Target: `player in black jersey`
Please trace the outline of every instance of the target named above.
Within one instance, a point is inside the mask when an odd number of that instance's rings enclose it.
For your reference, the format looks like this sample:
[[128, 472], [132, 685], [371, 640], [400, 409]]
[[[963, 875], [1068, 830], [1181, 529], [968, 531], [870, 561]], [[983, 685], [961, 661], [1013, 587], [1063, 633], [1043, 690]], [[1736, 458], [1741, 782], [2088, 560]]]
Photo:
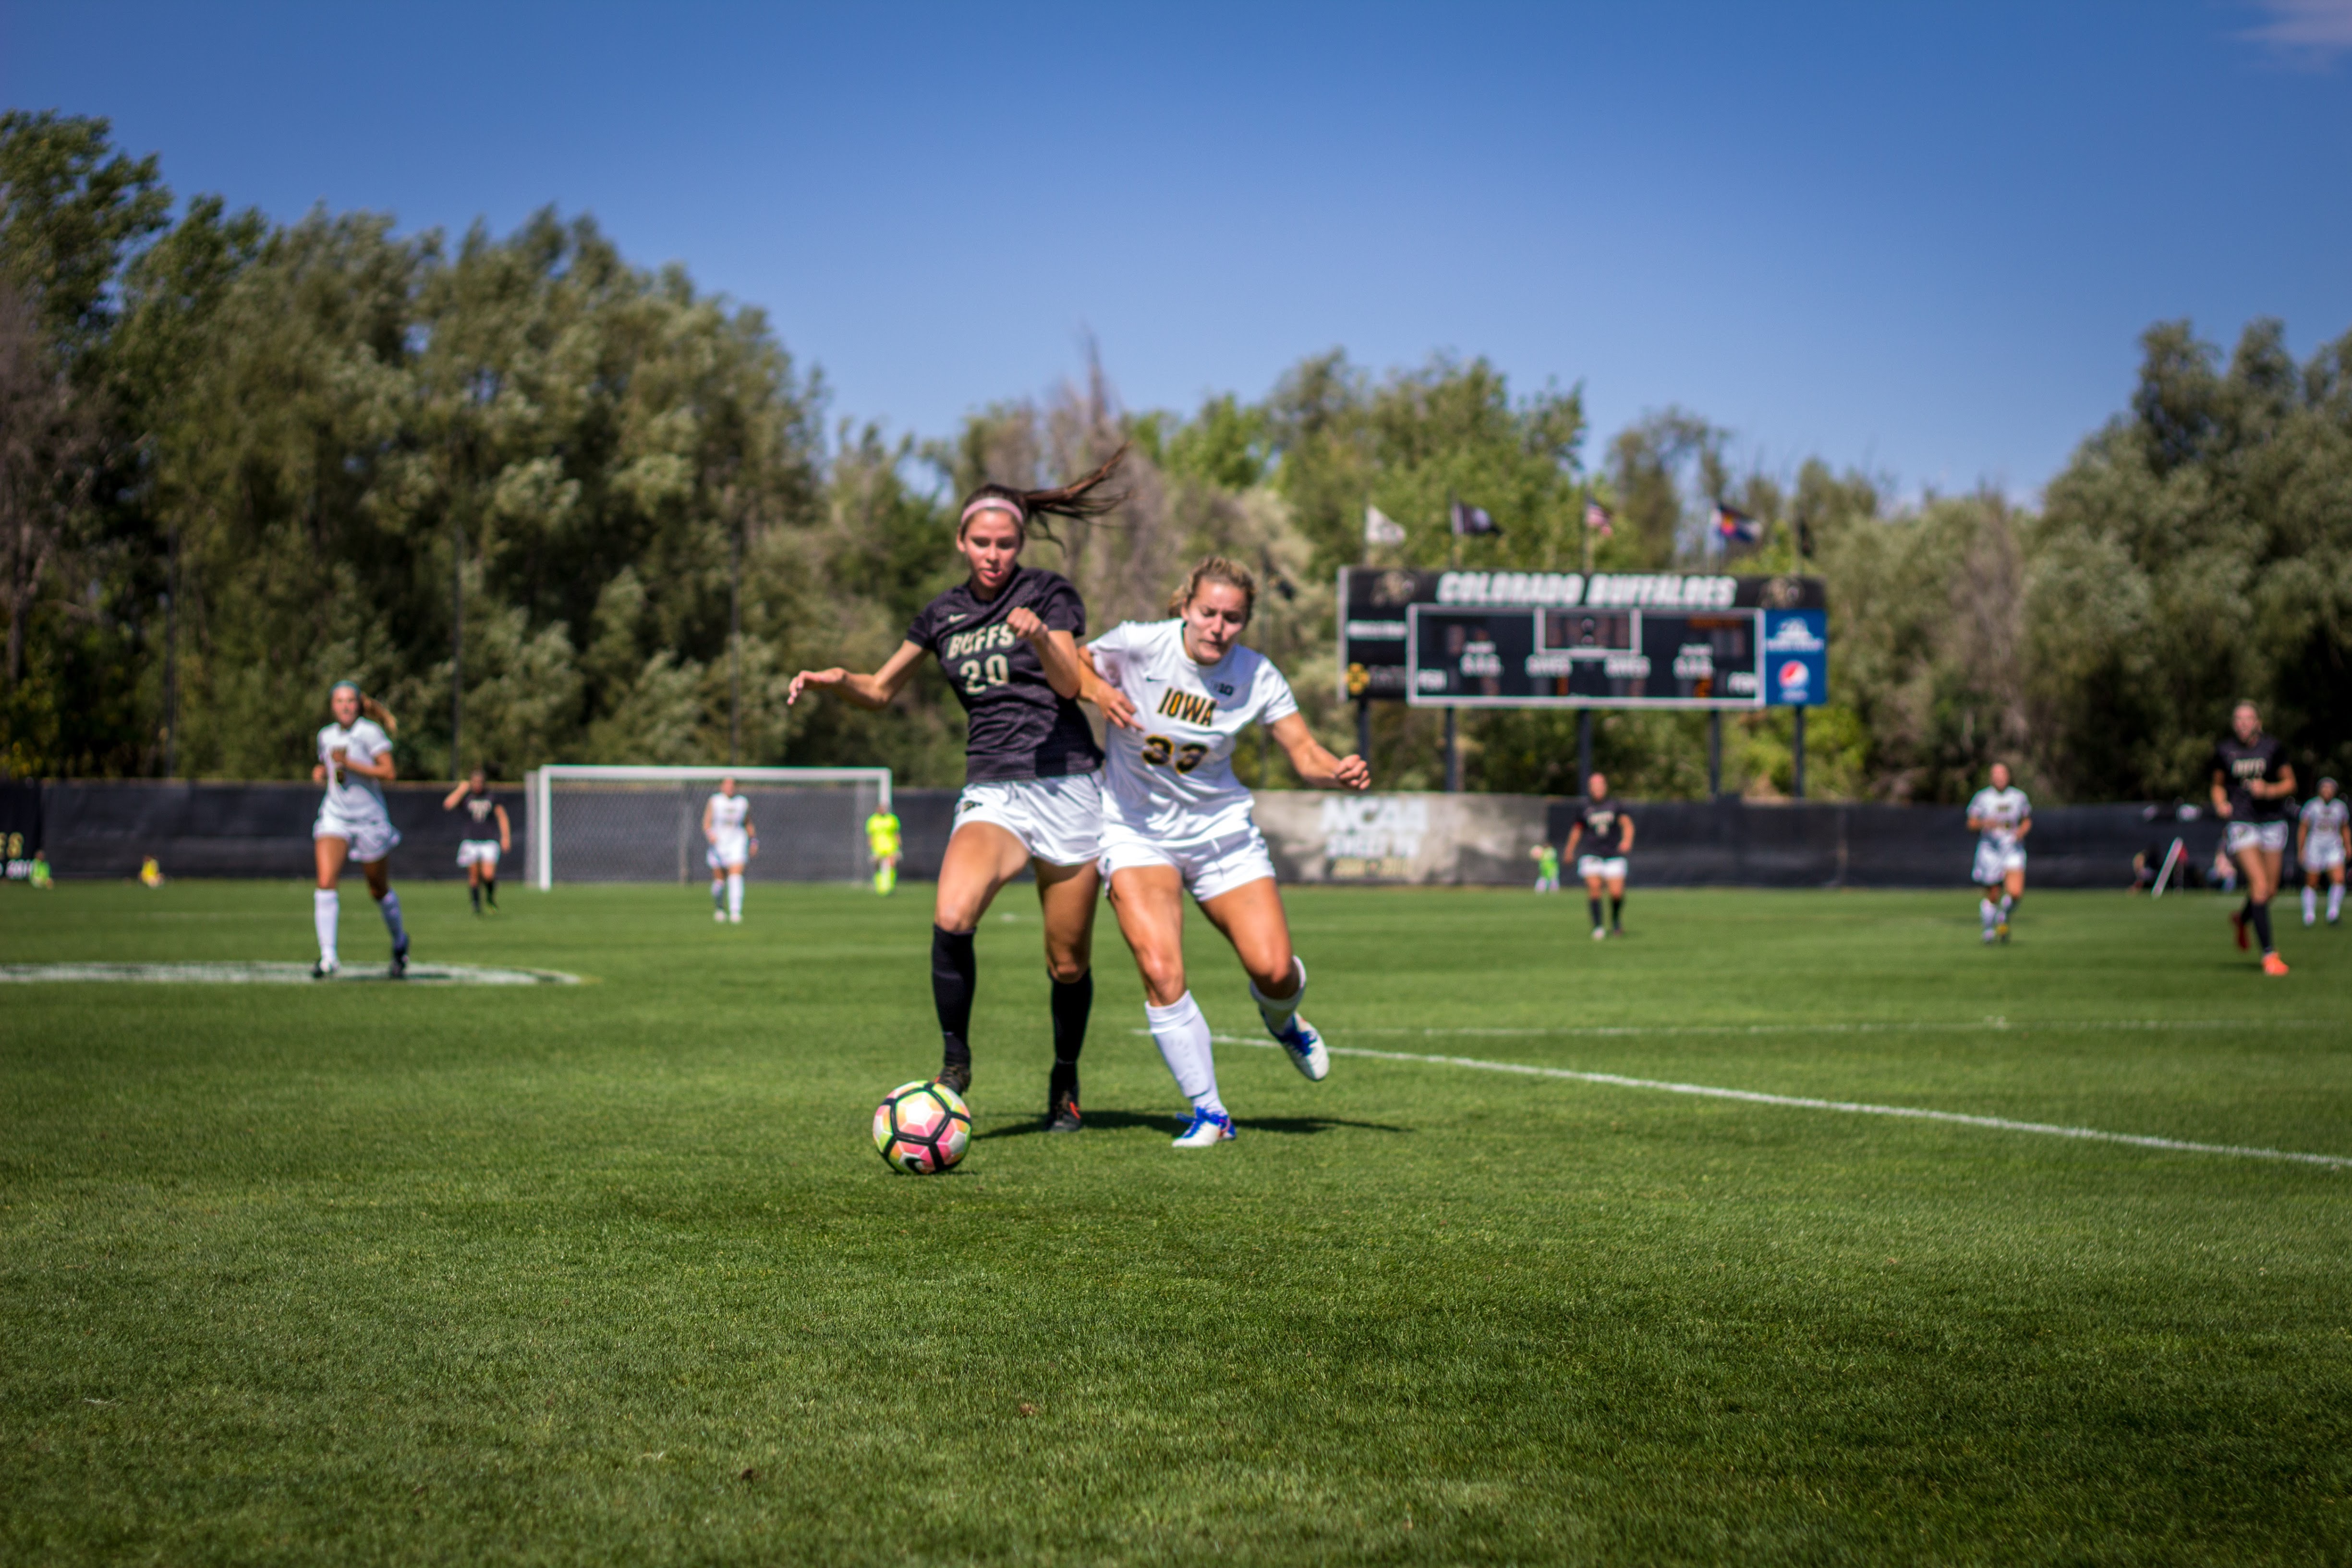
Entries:
[[2274, 950], [2269, 904], [2281, 881], [2282, 862], [2289, 832], [2295, 785], [2294, 773], [2277, 739], [2263, 733], [2258, 710], [2246, 700], [2233, 710], [2231, 732], [2217, 745], [2211, 765], [2211, 797], [2216, 814], [2227, 823], [2224, 849], [2237, 866], [2248, 895], [2242, 907], [2231, 916], [2238, 947], [2248, 947], [2246, 929], [2250, 922], [2262, 945], [2263, 973], [2273, 975], [2286, 975], [2288, 967]]
[[[1634, 823], [1610, 794], [1607, 778], [1597, 772], [1590, 776], [1586, 798], [1568, 837], [1565, 854], [1575, 858], [1577, 873], [1586, 885], [1594, 941], [1612, 934], [1622, 936], [1622, 913], [1630, 852], [1634, 841]], [[1601, 900], [1604, 886], [1609, 899], [1608, 922], [1604, 927]]]
[[475, 913], [482, 914], [486, 894], [491, 910], [496, 910], [496, 881], [500, 858], [511, 849], [510, 822], [505, 807], [489, 790], [485, 769], [477, 768], [467, 782], [460, 784], [444, 801], [445, 811], [465, 806], [472, 829], [471, 837], [460, 842], [457, 862], [468, 872], [469, 893]]
[[972, 934], [996, 893], [1026, 867], [1035, 874], [1044, 922], [1055, 1046], [1046, 1118], [1051, 1130], [1075, 1132], [1079, 1126], [1077, 1064], [1092, 1002], [1091, 937], [1099, 889], [1101, 751], [1075, 700], [1083, 678], [1075, 646], [1086, 634], [1085, 609], [1075, 588], [1057, 574], [1019, 565], [1018, 557], [1031, 531], [1048, 537], [1044, 517], [1090, 518], [1105, 514], [1125, 498], [1100, 489], [1125, 453], [1123, 448], [1092, 474], [1058, 489], [1028, 491], [986, 483], [964, 500], [955, 541], [971, 571], [966, 582], [936, 597], [917, 615], [898, 651], [873, 675], [835, 668], [799, 672], [787, 692], [788, 705], [810, 687], [832, 688], [857, 707], [882, 709], [906, 686], [925, 655], [935, 655], [968, 716], [967, 779], [940, 874], [932, 947], [932, 984], [944, 1048], [940, 1081], [962, 1093], [972, 1079], [968, 1029], [977, 980]]

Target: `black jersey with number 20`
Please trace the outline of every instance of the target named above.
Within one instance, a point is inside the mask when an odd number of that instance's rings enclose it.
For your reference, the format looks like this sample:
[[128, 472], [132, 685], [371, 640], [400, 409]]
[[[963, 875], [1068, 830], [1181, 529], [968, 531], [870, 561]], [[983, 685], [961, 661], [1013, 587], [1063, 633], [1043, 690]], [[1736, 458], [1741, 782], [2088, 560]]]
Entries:
[[935, 654], [967, 714], [967, 780], [973, 782], [1059, 776], [1094, 772], [1104, 758], [1076, 702], [1055, 692], [1034, 651], [1005, 624], [1013, 608], [1028, 607], [1050, 629], [1084, 640], [1087, 620], [1081, 597], [1066, 578], [1043, 569], [1018, 567], [994, 599], [980, 600], [966, 582], [939, 595], [916, 615], [906, 640]]
[[2225, 780], [2232, 820], [2247, 822], [2284, 821], [2293, 815], [2292, 803], [2284, 797], [2256, 799], [2246, 787], [2251, 783], [2275, 783], [2283, 771], [2283, 748], [2275, 737], [2264, 733], [2250, 744], [2242, 742], [2232, 734], [2222, 738], [2216, 749], [2211, 768]]

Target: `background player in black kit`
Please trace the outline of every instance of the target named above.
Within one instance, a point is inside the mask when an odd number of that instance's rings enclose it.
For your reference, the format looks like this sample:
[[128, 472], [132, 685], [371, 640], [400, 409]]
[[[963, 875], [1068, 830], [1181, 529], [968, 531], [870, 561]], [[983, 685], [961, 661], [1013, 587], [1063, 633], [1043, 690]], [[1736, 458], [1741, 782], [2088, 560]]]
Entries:
[[2223, 847], [2238, 868], [2247, 893], [2245, 904], [2231, 917], [2239, 948], [2247, 947], [2246, 927], [2250, 922], [2262, 945], [2263, 973], [2284, 976], [2289, 969], [2275, 950], [2268, 904], [2280, 884], [2282, 862], [2290, 829], [2295, 778], [2277, 740], [2263, 733], [2258, 710], [2251, 701], [2241, 702], [2232, 713], [2232, 731], [2217, 745], [2211, 766], [2211, 796], [2216, 813], [2228, 824]]
[[1046, 1123], [1055, 1131], [1078, 1130], [1077, 1065], [1091, 1005], [1091, 936], [1099, 888], [1101, 752], [1075, 700], [1082, 678], [1075, 643], [1087, 633], [1084, 607], [1075, 588], [1058, 574], [1018, 565], [1019, 552], [1045, 513], [1082, 519], [1105, 514], [1124, 498], [1099, 491], [1125, 448], [1095, 472], [1064, 488], [1029, 492], [990, 483], [972, 491], [961, 508], [956, 542], [971, 571], [966, 582], [936, 597], [915, 618], [899, 647], [874, 675], [832, 669], [799, 672], [787, 691], [788, 705], [808, 687], [829, 687], [857, 706], [877, 710], [892, 700], [927, 654], [935, 655], [968, 715], [967, 779], [939, 879], [932, 949], [933, 995], [944, 1043], [940, 1080], [961, 1094], [972, 1079], [968, 1030], [977, 980], [972, 932], [997, 892], [1025, 867], [1035, 873], [1044, 922], [1055, 1044]]
[[[1586, 885], [1594, 941], [1611, 934], [1622, 935], [1622, 914], [1630, 851], [1634, 840], [1634, 822], [1610, 795], [1607, 778], [1597, 772], [1590, 776], [1586, 798], [1568, 837], [1566, 853], [1576, 859], [1577, 873]], [[1609, 900], [1609, 922], [1603, 926], [1601, 899], [1605, 888]]]
[[468, 873], [469, 894], [475, 913], [482, 914], [486, 893], [490, 910], [496, 910], [496, 880], [500, 859], [510, 851], [510, 822], [505, 807], [490, 791], [485, 769], [477, 767], [467, 781], [460, 784], [444, 801], [444, 811], [464, 806], [468, 815], [471, 836], [460, 843], [457, 862]]

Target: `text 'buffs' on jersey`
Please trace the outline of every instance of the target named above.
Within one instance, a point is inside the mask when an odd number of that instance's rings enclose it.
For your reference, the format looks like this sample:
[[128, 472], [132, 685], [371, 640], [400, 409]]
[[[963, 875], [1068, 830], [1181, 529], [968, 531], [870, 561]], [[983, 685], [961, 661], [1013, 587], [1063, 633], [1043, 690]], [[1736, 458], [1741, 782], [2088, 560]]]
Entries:
[[1055, 693], [1034, 650], [1013, 631], [1006, 619], [1016, 607], [1032, 610], [1047, 628], [1084, 640], [1085, 608], [1074, 586], [1054, 572], [1019, 566], [993, 599], [982, 600], [963, 583], [937, 596], [919, 613], [906, 634], [907, 641], [933, 653], [967, 714], [967, 783], [1089, 773], [1101, 766], [1102, 755], [1078, 704]]
[[1272, 723], [1298, 710], [1281, 671], [1256, 651], [1237, 646], [1215, 665], [1198, 665], [1184, 651], [1181, 619], [1150, 623], [1126, 622], [1089, 645], [1098, 671], [1132, 702], [1139, 731], [1111, 728], [1104, 806], [1106, 819], [1155, 837], [1181, 840], [1213, 836], [1247, 818], [1252, 796], [1233, 774], [1231, 760], [1236, 738], [1252, 722]]

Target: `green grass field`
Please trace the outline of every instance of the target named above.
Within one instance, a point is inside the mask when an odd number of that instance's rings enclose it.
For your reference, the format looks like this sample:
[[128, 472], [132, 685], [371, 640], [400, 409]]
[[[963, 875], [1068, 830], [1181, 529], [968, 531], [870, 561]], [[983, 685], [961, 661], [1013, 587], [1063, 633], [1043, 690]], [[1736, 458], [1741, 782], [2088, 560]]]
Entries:
[[[580, 987], [0, 984], [0, 1557], [11, 1563], [1718, 1562], [2340, 1563], [2352, 1556], [2352, 1171], [1346, 1056], [1314, 1087], [1269, 1049], [1220, 1047], [1240, 1141], [1200, 1153], [1169, 1149], [1181, 1105], [1147, 1037], [1131, 964], [1106, 917], [1082, 1135], [1035, 1135], [1048, 1053], [1034, 902], [1013, 889], [983, 932], [973, 1152], [943, 1179], [894, 1174], [865, 1137], [879, 1092], [933, 1068], [926, 889], [753, 887], [745, 926], [714, 929], [698, 889], [509, 889], [502, 918], [476, 921], [457, 886], [404, 889], [420, 960], [554, 967], [588, 977]], [[1471, 1058], [2352, 1157], [2352, 931], [2282, 927], [2292, 978], [2266, 982], [2229, 944], [2220, 900], [2033, 895], [2009, 949], [1979, 946], [1969, 894], [1635, 893], [1622, 944], [1587, 942], [1582, 900], [1495, 891], [1293, 891], [1314, 1017], [1335, 1047]], [[310, 896], [299, 884], [0, 887], [0, 961], [309, 959]], [[1195, 986], [1221, 1035], [1260, 1032], [1233, 961], [1202, 925], [1192, 939]], [[373, 963], [382, 933], [355, 887], [345, 894], [344, 952]]]

